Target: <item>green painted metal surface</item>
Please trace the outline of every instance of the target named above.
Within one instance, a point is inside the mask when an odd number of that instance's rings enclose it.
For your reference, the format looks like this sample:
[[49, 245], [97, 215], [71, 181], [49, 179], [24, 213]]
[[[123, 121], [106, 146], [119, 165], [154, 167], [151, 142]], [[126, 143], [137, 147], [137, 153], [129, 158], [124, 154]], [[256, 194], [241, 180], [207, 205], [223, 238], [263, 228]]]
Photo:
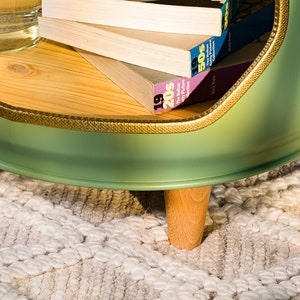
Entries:
[[289, 22], [287, 34], [282, 46], [272, 62], [251, 88], [233, 108], [215, 123], [205, 128], [193, 132], [174, 134], [117, 134], [73, 131], [12, 122], [5, 119], [0, 119], [0, 168], [37, 178], [71, 184], [114, 189], [147, 190], [170, 189], [215, 184], [256, 174], [300, 157], [300, 62], [298, 57], [300, 50], [300, 41], [298, 32], [300, 24], [300, 0], [291, 0]]

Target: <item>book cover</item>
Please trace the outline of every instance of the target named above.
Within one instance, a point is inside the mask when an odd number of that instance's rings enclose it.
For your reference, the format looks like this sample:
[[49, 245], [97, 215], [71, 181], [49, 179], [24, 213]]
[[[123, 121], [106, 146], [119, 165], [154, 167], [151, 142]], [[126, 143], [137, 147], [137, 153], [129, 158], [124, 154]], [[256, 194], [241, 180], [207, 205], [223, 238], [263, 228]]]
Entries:
[[174, 0], [155, 0], [151, 1], [145, 0], [103, 0], [99, 1], [91, 0], [71, 0], [42, 0], [42, 11], [44, 16], [49, 17], [96, 24], [160, 32], [168, 32], [188, 34], [209, 35], [220, 36], [223, 30], [226, 29], [233, 15], [243, 0], [188, 0], [184, 1]]
[[175, 77], [171, 74], [163, 73], [133, 65], [128, 64], [115, 60], [103, 57], [80, 49], [76, 49], [83, 57], [107, 76], [121, 88], [129, 94], [151, 112], [156, 113], [170, 110], [179, 106], [204, 101], [216, 99], [222, 96], [246, 70], [264, 46], [269, 34], [267, 33], [259, 39], [247, 45], [216, 64], [209, 69], [191, 78]]
[[[222, 50], [227, 55], [258, 37], [264, 32], [268, 31], [273, 27], [274, 6], [272, 3], [267, 5], [265, 10], [261, 13], [262, 17], [258, 18], [256, 16], [260, 10], [254, 12], [249, 10], [249, 14], [244, 16], [224, 30], [221, 36], [217, 37], [166, 33], [159, 33], [151, 31], [147, 32], [140, 30], [122, 28], [76, 22], [43, 17], [39, 17], [39, 30], [42, 37], [57, 41], [78, 48], [104, 56], [148, 68], [184, 77], [192, 77], [212, 66], [217, 57]], [[251, 0], [244, 0], [243, 5], [253, 5]], [[242, 39], [236, 34], [240, 32], [244, 36]], [[275, 0], [263, 0], [269, 3]]]
[[264, 34], [272, 29], [274, 20], [275, 4], [275, 0], [244, 0], [244, 2], [239, 9], [237, 13], [233, 19], [229, 30], [227, 35], [216, 57], [215, 62], [219, 61], [228, 55], [228, 53], [232, 53], [242, 47], [240, 45], [246, 45]]
[[220, 37], [213, 36], [203, 42], [197, 47], [191, 49], [192, 64], [191, 65], [192, 76], [194, 76], [198, 73], [203, 71], [211, 66], [216, 62], [219, 61], [244, 46], [253, 41], [265, 33], [271, 31], [274, 22], [275, 2], [274, 0], [262, 0], [258, 1], [248, 0], [244, 0], [242, 4], [230, 25], [223, 33]]

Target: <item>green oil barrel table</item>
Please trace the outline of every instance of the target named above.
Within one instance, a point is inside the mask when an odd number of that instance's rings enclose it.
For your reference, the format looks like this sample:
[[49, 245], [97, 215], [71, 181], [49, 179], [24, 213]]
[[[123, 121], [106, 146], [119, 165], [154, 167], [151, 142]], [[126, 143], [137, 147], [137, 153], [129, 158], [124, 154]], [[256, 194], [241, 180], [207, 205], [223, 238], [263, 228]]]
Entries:
[[40, 179], [74, 185], [111, 189], [146, 190], [164, 190], [165, 194], [170, 242], [178, 248], [193, 248], [200, 243], [210, 189], [212, 185], [253, 175], [270, 169], [300, 157], [300, 40], [299, 36], [300, 20], [300, 0], [275, 0], [275, 19], [273, 29], [266, 46], [246, 72], [221, 99], [192, 105], [155, 115], [148, 112], [68, 46], [44, 40], [37, 46], [26, 51], [0, 55], [0, 168], [5, 170]]

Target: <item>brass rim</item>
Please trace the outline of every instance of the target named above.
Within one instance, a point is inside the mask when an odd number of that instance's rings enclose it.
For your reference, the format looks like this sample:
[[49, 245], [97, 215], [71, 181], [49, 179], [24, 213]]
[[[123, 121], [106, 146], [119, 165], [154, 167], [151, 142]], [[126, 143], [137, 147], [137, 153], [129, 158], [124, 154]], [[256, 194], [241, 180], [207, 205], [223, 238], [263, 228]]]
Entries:
[[75, 130], [95, 132], [118, 133], [136, 133], [149, 134], [178, 133], [194, 131], [208, 126], [214, 123], [229, 111], [240, 99], [261, 75], [277, 53], [284, 39], [287, 29], [289, 10], [289, 0], [275, 0], [275, 12], [274, 23], [270, 37], [262, 51], [243, 75], [222, 98], [221, 98], [210, 108], [204, 112], [193, 117], [177, 120], [141, 120], [97, 118], [50, 113], [16, 107], [4, 103], [0, 103], [0, 116], [12, 121], [57, 128]]

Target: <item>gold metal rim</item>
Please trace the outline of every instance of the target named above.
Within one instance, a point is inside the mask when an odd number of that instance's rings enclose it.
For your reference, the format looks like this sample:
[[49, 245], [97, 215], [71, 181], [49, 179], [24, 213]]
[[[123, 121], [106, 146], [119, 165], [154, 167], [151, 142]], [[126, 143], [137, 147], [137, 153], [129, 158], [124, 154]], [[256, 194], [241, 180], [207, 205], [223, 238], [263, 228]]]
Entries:
[[275, 14], [274, 23], [270, 37], [264, 48], [252, 64], [243, 75], [222, 98], [217, 101], [216, 104], [203, 113], [190, 118], [178, 120], [141, 120], [98, 118], [49, 113], [38, 111], [15, 107], [4, 103], [0, 103], [0, 116], [12, 121], [57, 128], [75, 130], [95, 132], [118, 133], [132, 133], [151, 134], [178, 133], [194, 131], [208, 126], [214, 123], [229, 111], [241, 98], [259, 77], [270, 63], [278, 51], [284, 39], [287, 29], [289, 10], [289, 0], [275, 0]]

